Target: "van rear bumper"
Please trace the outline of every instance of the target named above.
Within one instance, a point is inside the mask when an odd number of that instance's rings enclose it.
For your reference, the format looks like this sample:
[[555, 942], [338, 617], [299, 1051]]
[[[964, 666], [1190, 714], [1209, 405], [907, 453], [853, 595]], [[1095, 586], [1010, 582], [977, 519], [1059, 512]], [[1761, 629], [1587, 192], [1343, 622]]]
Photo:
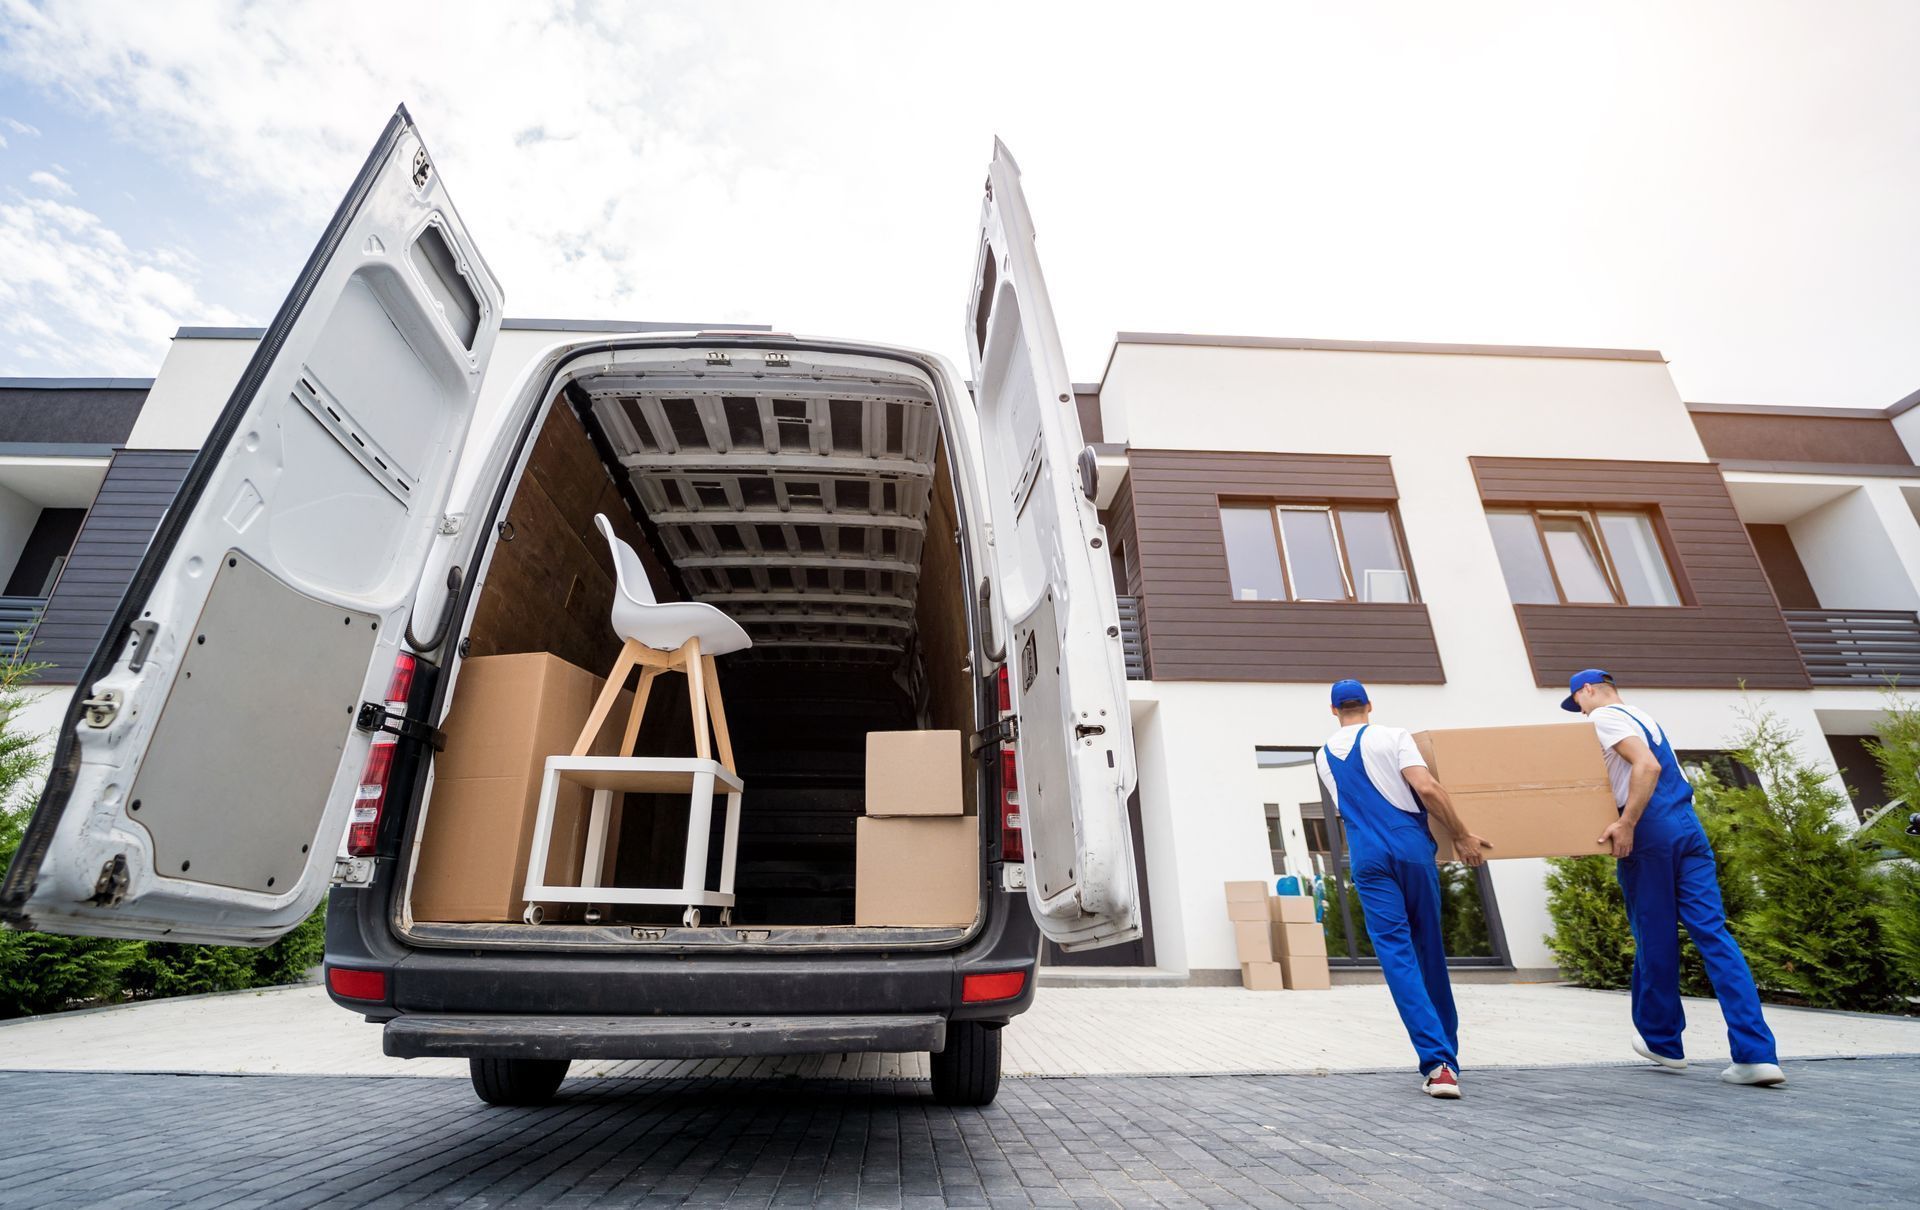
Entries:
[[940, 1052], [946, 1045], [946, 1020], [936, 1014], [879, 1016], [695, 1017], [616, 1017], [493, 1015], [435, 1017], [403, 1015], [386, 1023], [383, 1050], [391, 1058], [474, 1057], [525, 1059], [659, 1059], [868, 1052]]

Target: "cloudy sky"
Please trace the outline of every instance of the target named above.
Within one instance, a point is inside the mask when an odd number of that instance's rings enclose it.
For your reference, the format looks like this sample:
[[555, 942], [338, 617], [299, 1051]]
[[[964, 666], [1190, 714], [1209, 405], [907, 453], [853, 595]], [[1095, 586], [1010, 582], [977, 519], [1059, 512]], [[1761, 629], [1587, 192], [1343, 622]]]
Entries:
[[1920, 92], [1920, 5], [1904, 3], [1210, 5], [598, 4], [534, 0], [499, 5], [0, 2], [0, 374], [153, 374], [176, 325], [265, 322], [396, 102], [414, 113], [516, 316], [768, 322], [784, 330], [882, 339], [957, 354], [981, 185], [995, 133], [1019, 156], [1072, 369], [1095, 379], [1115, 330], [1659, 347], [1689, 400], [1882, 406], [1920, 386]]

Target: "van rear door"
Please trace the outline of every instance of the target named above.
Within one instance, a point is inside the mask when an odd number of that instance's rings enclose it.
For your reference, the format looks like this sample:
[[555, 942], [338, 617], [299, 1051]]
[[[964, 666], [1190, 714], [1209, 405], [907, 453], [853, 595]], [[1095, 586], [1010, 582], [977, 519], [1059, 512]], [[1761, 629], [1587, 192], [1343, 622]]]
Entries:
[[263, 945], [304, 919], [325, 892], [372, 737], [355, 726], [362, 704], [383, 702], [417, 582], [435, 536], [500, 323], [503, 295], [462, 225], [404, 107], [390, 122], [255, 352], [153, 540], [62, 725], [50, 778], [0, 892], [0, 918], [45, 931]]
[[1016, 163], [997, 139], [987, 184], [967, 333], [988, 498], [990, 598], [1003, 641], [1019, 735], [1014, 749], [1027, 859], [1027, 889], [1041, 932], [1065, 950], [1095, 948], [1138, 938], [1140, 913], [1127, 806], [1136, 779], [1117, 606], [1103, 528], [1074, 468], [1084, 444]]

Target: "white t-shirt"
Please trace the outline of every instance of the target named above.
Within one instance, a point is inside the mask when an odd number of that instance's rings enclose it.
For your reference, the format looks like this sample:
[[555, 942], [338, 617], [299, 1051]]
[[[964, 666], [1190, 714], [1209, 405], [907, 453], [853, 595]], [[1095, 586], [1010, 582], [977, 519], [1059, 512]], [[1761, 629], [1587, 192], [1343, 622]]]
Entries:
[[[1425, 767], [1425, 763], [1408, 729], [1368, 724], [1363, 743], [1362, 760], [1370, 781], [1397, 808], [1412, 814], [1420, 813], [1421, 805], [1400, 771], [1413, 767]], [[1316, 754], [1316, 763], [1323, 783], [1336, 807], [1341, 805], [1337, 786], [1327, 760], [1327, 749], [1340, 758], [1348, 756], [1363, 723], [1340, 727], [1327, 741], [1324, 749]]]
[[[1593, 710], [1587, 717], [1594, 725], [1602, 747], [1611, 787], [1617, 803], [1624, 810], [1630, 791], [1631, 763], [1613, 749], [1624, 739], [1634, 738], [1646, 741], [1650, 732], [1655, 741], [1664, 740], [1664, 732], [1656, 721], [1643, 710], [1628, 705], [1610, 706]], [[1646, 727], [1645, 733], [1629, 718], [1628, 713]]]

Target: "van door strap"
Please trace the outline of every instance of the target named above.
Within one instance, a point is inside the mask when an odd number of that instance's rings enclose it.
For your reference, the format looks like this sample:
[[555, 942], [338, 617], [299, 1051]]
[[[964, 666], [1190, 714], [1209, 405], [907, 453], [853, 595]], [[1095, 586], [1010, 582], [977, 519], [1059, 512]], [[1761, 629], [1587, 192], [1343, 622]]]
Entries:
[[368, 732], [384, 732], [426, 744], [436, 751], [443, 751], [447, 742], [444, 731], [430, 725], [424, 720], [389, 712], [381, 702], [362, 702], [356, 720], [356, 728]]

